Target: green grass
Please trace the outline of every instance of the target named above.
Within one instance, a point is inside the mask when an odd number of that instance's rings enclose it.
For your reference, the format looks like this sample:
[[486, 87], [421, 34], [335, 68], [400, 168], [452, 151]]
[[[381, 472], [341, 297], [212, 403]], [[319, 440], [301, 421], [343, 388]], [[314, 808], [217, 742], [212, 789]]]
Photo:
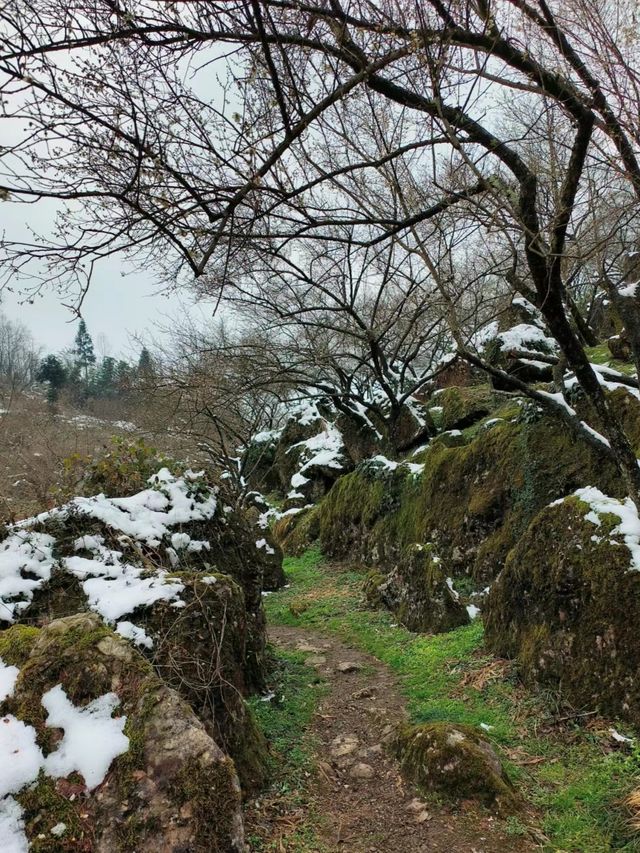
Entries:
[[[270, 787], [262, 796], [270, 803], [270, 812], [277, 814], [294, 814], [302, 810], [306, 817], [305, 821], [293, 826], [286, 834], [286, 849], [298, 853], [320, 853], [322, 847], [315, 833], [319, 820], [308, 797], [307, 786], [314, 760], [314, 741], [308, 732], [310, 722], [318, 702], [327, 687], [314, 670], [304, 665], [305, 653], [279, 651], [275, 654], [269, 680], [271, 690], [275, 695], [271, 701], [263, 701], [258, 697], [251, 699], [250, 703], [259, 725], [270, 743], [269, 771]], [[261, 825], [259, 819], [248, 819], [248, 841], [251, 850], [257, 853], [280, 849], [279, 836], [273, 827]]]
[[[473, 725], [483, 723], [493, 727], [487, 736], [501, 748], [509, 774], [536, 811], [529, 823], [540, 828], [549, 840], [545, 850], [587, 853], [621, 852], [640, 853], [640, 839], [631, 832], [621, 801], [630, 790], [640, 784], [640, 755], [626, 755], [621, 752], [608, 752], [608, 725], [583, 727], [568, 723], [554, 724], [548, 698], [526, 690], [519, 684], [512, 666], [496, 660], [483, 650], [483, 630], [480, 621], [442, 635], [416, 635], [395, 624], [392, 614], [365, 609], [360, 592], [362, 575], [353, 571], [337, 572], [324, 569], [321, 553], [311, 549], [299, 558], [287, 558], [285, 566], [291, 587], [266, 598], [267, 616], [272, 623], [313, 628], [331, 633], [386, 662], [399, 677], [414, 722], [445, 720]], [[513, 835], [523, 830], [521, 821], [511, 821]]]

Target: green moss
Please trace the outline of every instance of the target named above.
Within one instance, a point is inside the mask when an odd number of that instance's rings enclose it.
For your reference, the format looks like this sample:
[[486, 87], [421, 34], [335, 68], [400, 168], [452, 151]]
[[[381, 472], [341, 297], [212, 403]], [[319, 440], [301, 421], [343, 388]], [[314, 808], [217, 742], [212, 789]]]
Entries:
[[[35, 853], [60, 853], [67, 850], [79, 851], [86, 849], [93, 836], [93, 828], [81, 798], [66, 796], [58, 791], [54, 780], [41, 773], [35, 785], [24, 789], [15, 797], [24, 810], [25, 832], [31, 841], [29, 849]], [[64, 836], [57, 838], [51, 835], [51, 829], [59, 823], [67, 825]]]
[[392, 472], [362, 466], [339, 480], [320, 505], [320, 542], [324, 553], [342, 558], [348, 555], [366, 562], [393, 563], [402, 549], [415, 543], [433, 542], [452, 576], [470, 574], [483, 586], [499, 573], [507, 554], [542, 507], [586, 484], [597, 485], [613, 497], [621, 494], [621, 482], [614, 467], [595, 453], [587, 443], [576, 442], [572, 434], [557, 420], [543, 417], [531, 422], [504, 421], [477, 435], [463, 447], [446, 447], [434, 441], [423, 455], [424, 471], [420, 477], [400, 468]]
[[228, 758], [210, 766], [204, 766], [197, 760], [186, 761], [177, 775], [171, 787], [172, 799], [180, 806], [185, 806], [188, 810], [188, 817], [195, 831], [195, 849], [216, 853], [229, 853], [229, 839], [233, 833], [232, 819], [239, 805], [239, 793], [234, 784], [235, 772], [232, 760]]
[[627, 375], [633, 375], [636, 369], [632, 363], [618, 361], [614, 359], [606, 343], [602, 343], [594, 347], [585, 348], [585, 351], [590, 361], [596, 364], [608, 366], [618, 371]]
[[320, 529], [320, 508], [316, 506], [296, 514], [284, 517], [274, 525], [274, 533], [284, 552], [289, 555], [298, 555], [310, 547], [318, 537]]
[[485, 417], [495, 409], [498, 396], [489, 385], [485, 385], [458, 387], [454, 386], [441, 390], [434, 399], [438, 406], [442, 408], [442, 412], [439, 418], [439, 425], [442, 430], [459, 429], [465, 428]]
[[0, 632], [0, 656], [5, 664], [21, 667], [27, 660], [39, 633], [39, 629], [34, 627], [23, 625], [14, 625], [12, 627]]
[[366, 575], [362, 583], [362, 588], [364, 596], [368, 603], [374, 607], [379, 607], [383, 605], [383, 600], [380, 591], [380, 586], [386, 581], [386, 576], [376, 569], [371, 569]]
[[559, 690], [575, 707], [585, 707], [640, 722], [640, 687], [637, 676], [640, 665], [640, 644], [636, 627], [640, 619], [640, 574], [629, 570], [632, 555], [614, 531], [620, 520], [612, 515], [600, 515], [600, 525], [596, 526], [584, 518], [591, 508], [574, 497], [544, 509], [534, 520], [508, 557], [503, 572], [492, 588], [487, 604], [486, 630], [489, 646], [498, 653], [517, 658], [523, 676], [532, 683], [542, 683]]
[[503, 770], [499, 760], [489, 743], [473, 727], [443, 723], [431, 723], [414, 726], [404, 726], [399, 730], [393, 745], [404, 775], [427, 791], [444, 795], [448, 799], [459, 800], [474, 799], [503, 813], [516, 810], [518, 804], [512, 784]]

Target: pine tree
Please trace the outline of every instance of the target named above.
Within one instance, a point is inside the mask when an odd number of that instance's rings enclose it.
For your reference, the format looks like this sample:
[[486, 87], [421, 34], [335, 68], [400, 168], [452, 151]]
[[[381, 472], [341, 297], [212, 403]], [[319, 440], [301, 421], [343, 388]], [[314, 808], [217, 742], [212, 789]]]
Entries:
[[125, 360], [118, 360], [115, 371], [115, 381], [119, 392], [122, 393], [130, 388], [131, 384], [131, 367]]
[[147, 348], [143, 347], [140, 354], [138, 364], [138, 373], [141, 378], [149, 378], [153, 375], [154, 371], [153, 361]]
[[102, 360], [96, 379], [96, 390], [99, 396], [109, 396], [113, 394], [115, 390], [116, 380], [116, 360], [110, 356], [105, 356]]
[[96, 358], [94, 351], [92, 339], [87, 329], [84, 319], [81, 319], [78, 328], [75, 339], [75, 345], [73, 353], [76, 357], [78, 362], [85, 373], [85, 380], [88, 380], [88, 370], [89, 366], [95, 364]]
[[41, 362], [35, 379], [40, 382], [47, 382], [49, 386], [47, 397], [50, 403], [54, 403], [58, 398], [60, 389], [64, 386], [68, 378], [67, 370], [59, 358], [54, 355], [49, 355]]

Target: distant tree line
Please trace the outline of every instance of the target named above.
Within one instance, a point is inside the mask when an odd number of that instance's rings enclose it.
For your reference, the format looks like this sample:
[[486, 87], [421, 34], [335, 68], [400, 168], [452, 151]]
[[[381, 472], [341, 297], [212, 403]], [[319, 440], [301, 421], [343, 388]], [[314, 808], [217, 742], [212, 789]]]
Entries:
[[147, 348], [142, 348], [137, 365], [111, 356], [103, 356], [99, 361], [96, 356], [92, 338], [83, 319], [79, 323], [73, 347], [69, 352], [60, 355], [49, 354], [40, 361], [35, 377], [36, 381], [48, 385], [47, 396], [50, 403], [56, 402], [63, 390], [73, 404], [83, 406], [91, 399], [122, 397], [148, 379], [154, 372], [153, 360]]

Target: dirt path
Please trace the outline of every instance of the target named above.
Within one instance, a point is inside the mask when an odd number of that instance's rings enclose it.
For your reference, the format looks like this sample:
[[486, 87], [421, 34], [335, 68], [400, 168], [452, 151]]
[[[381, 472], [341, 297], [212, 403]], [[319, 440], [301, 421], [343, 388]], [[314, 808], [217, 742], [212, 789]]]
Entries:
[[505, 834], [505, 824], [468, 804], [453, 809], [426, 803], [401, 777], [385, 746], [394, 725], [405, 716], [404, 703], [395, 679], [386, 666], [376, 659], [343, 644], [336, 639], [296, 628], [275, 627], [270, 629], [270, 639], [275, 645], [308, 653], [307, 664], [316, 668], [327, 681], [328, 690], [314, 717], [313, 732], [320, 745], [317, 758], [318, 771], [311, 782], [311, 798], [322, 821], [319, 831], [324, 850], [360, 853], [464, 853], [522, 853], [539, 849], [532, 841]]

